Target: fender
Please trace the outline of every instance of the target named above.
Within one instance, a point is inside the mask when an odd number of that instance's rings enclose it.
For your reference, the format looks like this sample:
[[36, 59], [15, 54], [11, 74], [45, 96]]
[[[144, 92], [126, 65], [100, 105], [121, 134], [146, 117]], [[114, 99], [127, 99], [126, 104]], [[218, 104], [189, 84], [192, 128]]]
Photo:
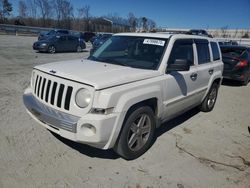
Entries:
[[163, 111], [162, 105], [160, 105], [162, 97], [161, 89], [160, 85], [157, 85], [153, 86], [149, 86], [145, 88], [141, 88], [123, 93], [123, 95], [119, 98], [115, 113], [120, 113], [120, 114], [117, 119], [109, 140], [105, 146], [104, 149], [112, 148], [114, 146], [117, 139], [121, 130], [126, 114], [130, 107], [142, 101], [153, 98], [157, 98], [157, 112], [158, 112], [157, 116], [161, 116], [160, 115]]

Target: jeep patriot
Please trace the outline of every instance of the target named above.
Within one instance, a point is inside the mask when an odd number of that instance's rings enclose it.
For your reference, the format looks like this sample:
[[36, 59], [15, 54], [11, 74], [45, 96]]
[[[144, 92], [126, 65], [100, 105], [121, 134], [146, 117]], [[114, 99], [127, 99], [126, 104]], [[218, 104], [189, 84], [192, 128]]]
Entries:
[[214, 108], [219, 87], [221, 83], [223, 66], [220, 49], [216, 40], [208, 37], [184, 34], [142, 33], [123, 33], [114, 35], [95, 51], [88, 59], [64, 61], [35, 66], [32, 72], [30, 87], [25, 90], [23, 100], [29, 115], [47, 129], [70, 140], [103, 149], [113, 148], [119, 155], [126, 159], [135, 159], [147, 151], [152, 143], [155, 131], [162, 123], [183, 113], [194, 107], [199, 107], [201, 111], [208, 112]]

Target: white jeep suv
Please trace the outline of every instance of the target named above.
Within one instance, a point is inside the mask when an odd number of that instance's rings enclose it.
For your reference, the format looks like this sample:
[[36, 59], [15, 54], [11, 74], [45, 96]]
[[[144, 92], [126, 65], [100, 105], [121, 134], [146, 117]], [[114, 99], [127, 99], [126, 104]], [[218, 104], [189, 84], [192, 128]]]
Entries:
[[207, 112], [212, 110], [215, 104], [219, 87], [222, 80], [223, 65], [218, 44], [214, 39], [200, 36], [180, 34], [139, 33], [124, 33], [115, 35], [108, 40], [87, 59], [59, 62], [35, 66], [32, 74], [30, 87], [26, 89], [23, 98], [28, 113], [42, 125], [51, 131], [73, 141], [79, 142], [103, 149], [113, 148], [121, 156], [126, 159], [134, 159], [143, 154], [151, 145], [156, 128], [166, 121], [192, 108], [199, 106], [201, 110]]

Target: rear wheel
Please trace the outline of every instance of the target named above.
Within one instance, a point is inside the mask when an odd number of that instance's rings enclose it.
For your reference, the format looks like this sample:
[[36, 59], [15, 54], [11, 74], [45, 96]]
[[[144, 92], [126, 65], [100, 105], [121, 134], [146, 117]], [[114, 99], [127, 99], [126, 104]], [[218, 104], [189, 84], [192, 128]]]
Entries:
[[127, 116], [124, 122], [122, 130], [115, 147], [114, 150], [121, 156], [126, 159], [131, 160], [129, 159], [134, 159], [140, 156], [148, 150], [153, 140], [155, 129], [155, 117], [154, 113], [150, 107], [146, 106], [142, 106], [137, 108], [131, 113]]
[[217, 83], [213, 83], [207, 95], [200, 106], [200, 110], [204, 112], [207, 112], [212, 111], [216, 102], [218, 91], [218, 85]]
[[78, 45], [76, 49], [77, 52], [82, 52], [82, 49], [80, 45]]
[[248, 75], [248, 76], [242, 83], [242, 85], [247, 86], [250, 78], [250, 75]]
[[52, 45], [48, 47], [48, 52], [52, 54], [53, 54], [57, 51], [56, 50], [55, 46]]

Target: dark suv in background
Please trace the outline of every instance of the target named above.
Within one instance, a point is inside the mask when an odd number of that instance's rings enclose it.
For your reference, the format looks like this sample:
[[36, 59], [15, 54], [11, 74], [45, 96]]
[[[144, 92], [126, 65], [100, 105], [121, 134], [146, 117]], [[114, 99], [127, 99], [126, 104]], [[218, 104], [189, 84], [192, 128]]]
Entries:
[[43, 40], [53, 36], [62, 35], [66, 35], [71, 33], [67, 30], [63, 29], [55, 29], [53, 30], [48, 31], [50, 32], [44, 33], [40, 33], [38, 37], [38, 40]]
[[72, 35], [60, 35], [58, 36], [52, 36], [47, 38], [43, 40], [40, 40], [34, 43], [33, 45], [33, 49], [38, 51], [41, 52], [47, 52], [51, 53], [62, 52], [66, 52], [75, 51], [80, 52], [84, 49], [86, 48], [86, 44], [77, 37]]
[[224, 46], [220, 46], [222, 54], [222, 58], [224, 65], [223, 76], [224, 78], [239, 81], [244, 85], [247, 85], [250, 79], [250, 48], [243, 46], [230, 45], [226, 45]]

